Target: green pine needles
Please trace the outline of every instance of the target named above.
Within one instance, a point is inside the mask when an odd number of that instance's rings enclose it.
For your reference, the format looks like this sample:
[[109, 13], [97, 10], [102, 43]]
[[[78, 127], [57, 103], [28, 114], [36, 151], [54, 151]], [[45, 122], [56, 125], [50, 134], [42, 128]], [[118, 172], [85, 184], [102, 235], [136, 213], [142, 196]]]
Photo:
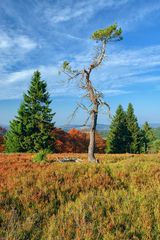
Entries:
[[41, 80], [41, 76], [39, 71], [36, 71], [33, 75], [29, 89], [25, 95], [24, 93], [24, 99], [21, 105], [17, 115], [14, 120], [10, 122], [10, 129], [7, 133], [5, 143], [6, 141], [6, 152], [37, 152], [41, 150], [45, 149], [49, 151], [53, 151], [54, 139], [52, 135], [52, 131], [54, 127], [54, 123], [52, 121], [54, 115], [56, 115], [52, 111], [50, 107], [51, 101], [49, 95], [47, 91], [47, 85], [45, 81]]
[[122, 30], [120, 27], [119, 29], [117, 24], [114, 24], [110, 26], [103, 29], [100, 29], [98, 30], [92, 34], [91, 39], [98, 41], [107, 41], [105, 42], [111, 41], [122, 40]]
[[106, 152], [109, 153], [135, 153], [133, 154], [140, 153], [146, 153], [150, 151], [152, 142], [155, 139], [154, 134], [152, 129], [149, 125], [148, 123], [145, 123], [142, 129], [139, 127], [137, 119], [135, 115], [133, 106], [130, 102], [128, 106], [126, 113], [123, 109], [121, 105], [119, 105], [115, 114], [115, 115], [112, 120], [109, 133], [107, 137], [107, 145]]
[[140, 127], [138, 126], [138, 122], [136, 117], [134, 113], [134, 109], [132, 104], [130, 102], [127, 109], [126, 116], [127, 125], [130, 135], [130, 144], [129, 142], [130, 147], [129, 152], [132, 153], [140, 153], [141, 151], [141, 141], [142, 139]]
[[127, 129], [126, 115], [121, 105], [119, 105], [116, 112], [115, 116], [114, 116], [111, 124], [109, 133], [107, 139], [107, 149], [106, 149], [108, 153], [123, 153], [128, 152], [129, 149], [130, 135], [128, 128]]

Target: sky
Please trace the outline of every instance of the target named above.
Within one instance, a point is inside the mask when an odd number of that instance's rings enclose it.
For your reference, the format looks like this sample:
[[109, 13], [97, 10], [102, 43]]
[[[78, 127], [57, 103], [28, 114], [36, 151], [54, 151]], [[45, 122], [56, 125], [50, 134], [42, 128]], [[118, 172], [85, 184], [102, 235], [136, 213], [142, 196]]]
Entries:
[[[90, 37], [95, 30], [104, 28], [116, 22], [123, 31], [123, 41], [108, 44], [106, 50], [106, 57], [105, 61], [100, 68], [96, 70], [92, 76], [92, 80], [95, 87], [104, 93], [105, 101], [109, 103], [111, 108], [111, 114], [114, 115], [116, 108], [120, 103], [126, 109], [129, 102], [134, 105], [135, 113], [141, 125], [146, 121], [153, 123], [160, 123], [160, 32], [159, 28], [160, 24], [160, 0], [48, 0], [0, 0], [0, 107], [1, 111], [0, 118], [0, 124], [7, 125], [15, 116], [22, 100], [24, 92], [28, 89], [32, 75], [35, 70], [39, 70], [43, 80], [46, 80], [49, 92], [52, 99], [51, 107], [56, 114], [54, 120], [57, 126], [65, 124], [83, 124], [87, 115], [80, 110], [72, 121], [70, 117], [77, 103], [81, 101], [82, 92], [78, 89], [76, 80], [69, 84], [65, 82], [66, 76], [57, 74], [64, 60], [70, 61], [75, 68], [80, 69], [89, 66], [90, 62], [94, 55], [96, 43]], [[101, 112], [98, 119], [98, 123], [108, 124], [110, 121], [107, 112]]]

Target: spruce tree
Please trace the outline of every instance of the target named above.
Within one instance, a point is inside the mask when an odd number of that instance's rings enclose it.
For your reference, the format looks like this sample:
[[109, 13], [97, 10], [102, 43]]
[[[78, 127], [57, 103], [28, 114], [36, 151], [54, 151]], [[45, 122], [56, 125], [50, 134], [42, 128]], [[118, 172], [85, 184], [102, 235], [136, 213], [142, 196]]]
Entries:
[[134, 109], [132, 104], [130, 103], [129, 103], [126, 114], [127, 125], [130, 135], [130, 147], [129, 152], [132, 153], [140, 153], [141, 149], [141, 135], [140, 128], [139, 128], [137, 119], [134, 113]]
[[111, 124], [109, 133], [107, 139], [107, 149], [106, 149], [108, 153], [124, 153], [128, 152], [130, 139], [129, 131], [128, 131], [126, 119], [126, 115], [121, 105], [119, 105], [114, 116]]
[[145, 122], [142, 128], [143, 139], [142, 148], [142, 152], [147, 153], [150, 149], [151, 148], [152, 144], [156, 138], [155, 137], [153, 130], [150, 126], [148, 122]]
[[23, 103], [22, 103], [19, 110], [18, 111], [18, 116], [16, 116], [14, 120], [10, 122], [10, 129], [6, 134], [5, 139], [6, 151], [10, 153], [13, 152], [24, 152], [23, 144], [25, 135], [25, 118], [24, 120], [25, 114], [25, 108]]
[[47, 85], [45, 81], [41, 80], [41, 76], [39, 71], [36, 71], [33, 76], [31, 82], [29, 89], [25, 95], [24, 93], [24, 99], [19, 109], [18, 114], [15, 118], [10, 124], [10, 129], [6, 136], [6, 152], [36, 152], [45, 149], [49, 151], [53, 151], [53, 144], [54, 140], [52, 135], [52, 131], [54, 127], [54, 123], [52, 121], [54, 114], [49, 106], [51, 102], [49, 95], [47, 91]]

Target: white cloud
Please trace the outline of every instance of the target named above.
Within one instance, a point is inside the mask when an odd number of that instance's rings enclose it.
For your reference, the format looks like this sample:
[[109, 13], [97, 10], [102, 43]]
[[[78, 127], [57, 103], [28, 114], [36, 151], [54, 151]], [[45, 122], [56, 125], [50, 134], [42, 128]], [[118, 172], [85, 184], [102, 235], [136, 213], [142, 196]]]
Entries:
[[[123, 88], [131, 84], [139, 83], [160, 81], [159, 76], [152, 75], [152, 72], [159, 68], [160, 64], [160, 45], [156, 46], [152, 46], [141, 49], [137, 49], [131, 50], [123, 49], [117, 53], [117, 49], [114, 50], [115, 53], [109, 54], [109, 58], [102, 67], [93, 74], [94, 84], [107, 95], [125, 94], [130, 93]], [[75, 95], [78, 91], [75, 84], [69, 86], [63, 85], [57, 81], [64, 78], [64, 76], [58, 76], [58, 67], [48, 66], [39, 66], [38, 68], [48, 83], [50, 92], [52, 90], [54, 95]], [[6, 84], [15, 83], [21, 81], [25, 81], [31, 78], [32, 74], [36, 69], [30, 69], [10, 74], [6, 80]], [[75, 66], [83, 66], [83, 60], [86, 65], [91, 57], [92, 53], [90, 51], [87, 55], [80, 55], [76, 56], [73, 60]], [[149, 55], [149, 61], [147, 60]]]
[[38, 46], [37, 43], [28, 37], [23, 35], [19, 36], [14, 39], [15, 46], [16, 45], [21, 48], [28, 49], [26, 50], [31, 50], [37, 47]]
[[[39, 43], [30, 37], [30, 32], [25, 34], [24, 31], [14, 32], [6, 31], [0, 32], [0, 84], [7, 87], [0, 91], [0, 98], [13, 98], [22, 96], [22, 92], [27, 89], [28, 84], [35, 69], [33, 66], [39, 66], [38, 69], [42, 72], [42, 76], [47, 80], [50, 92], [54, 95], [76, 95], [78, 92], [74, 84], [70, 87], [61, 85], [56, 81], [61, 78], [57, 75], [58, 69], [50, 65], [66, 56], [70, 59], [75, 67], [85, 67], [93, 57], [93, 51], [88, 50], [93, 46], [85, 39], [74, 36], [75, 28], [80, 26], [83, 38], [83, 31], [84, 21], [88, 20], [102, 10], [107, 9], [114, 10], [127, 5], [126, 10], [132, 1], [130, 0], [93, 0], [69, 1], [61, 1], [48, 1], [44, 4], [45, 1], [36, 1], [37, 10], [36, 14], [41, 17], [35, 20], [40, 24], [45, 13], [46, 27], [42, 33], [43, 44], [45, 56], [43, 60], [43, 54], [28, 55], [35, 49], [39, 47]], [[116, 48], [108, 54], [108, 60], [100, 69], [96, 71], [93, 77], [95, 85], [100, 89], [104, 90], [105, 95], [127, 94], [130, 91], [123, 89], [130, 84], [145, 82], [159, 81], [158, 76], [151, 76], [153, 72], [160, 67], [160, 45], [156, 46], [151, 46], [140, 49], [126, 49], [120, 50]], [[121, 21], [123, 26], [132, 26], [146, 18], [150, 14], [160, 9], [160, 3], [150, 5], [146, 4], [139, 7], [135, 6], [128, 12], [126, 12], [125, 19]], [[69, 26], [74, 27], [73, 31], [68, 28], [64, 34], [65, 23]], [[30, 26], [33, 36], [38, 36], [36, 30]], [[85, 52], [82, 53], [82, 47], [85, 43]], [[63, 24], [62, 31], [58, 24]], [[15, 65], [20, 70], [14, 70]], [[50, 53], [53, 51], [53, 59]], [[18, 62], [23, 64], [19, 67]], [[145, 76], [147, 72], [150, 76]], [[53, 28], [56, 24], [58, 27]], [[52, 25], [48, 25], [50, 21]], [[11, 71], [7, 69], [11, 67]], [[45, 64], [48, 66], [41, 66]], [[2, 93], [6, 91], [6, 94]]]
[[[25, 58], [26, 61], [26, 56], [39, 46], [38, 45], [33, 39], [32, 39], [26, 35], [19, 35], [16, 33], [12, 33], [1, 31], [0, 32], [0, 79], [3, 79], [4, 75], [8, 73], [10, 69], [16, 65], [17, 67], [18, 65], [18, 63], [23, 64]], [[13, 77], [16, 78], [16, 76]]]
[[118, 53], [116, 52], [114, 53], [109, 56], [109, 62], [106, 64], [117, 66], [115, 65], [122, 66], [128, 66], [132, 67], [135, 66], [144, 68], [145, 67], [155, 67], [160, 65], [160, 45], [156, 45], [152, 46], [148, 46], [143, 48], [130, 50], [125, 49], [121, 51], [121, 49]]
[[[157, 72], [159, 73], [160, 61], [160, 44], [155, 46], [150, 46], [142, 48], [134, 49], [135, 50], [125, 49], [119, 50], [119, 47], [113, 48], [112, 51], [107, 52], [107, 61], [105, 61], [99, 69], [93, 73], [92, 78], [95, 86], [107, 95], [121, 94], [125, 94], [126, 92], [125, 88], [136, 83], [148, 83], [160, 81], [159, 74], [157, 77]], [[93, 56], [93, 51], [89, 51], [86, 55], [85, 54], [75, 56], [72, 62], [74, 67], [80, 68], [84, 66], [89, 66], [90, 61]]]
[[0, 50], [3, 49], [4, 49], [8, 48], [12, 46], [11, 38], [6, 34], [1, 32], [0, 35]]
[[36, 42], [29, 37], [25, 35], [20, 35], [14, 34], [14, 35], [6, 33], [1, 31], [0, 34], [0, 51], [4, 49], [5, 51], [8, 48], [20, 48], [28, 50], [31, 50], [37, 47], [38, 46]]
[[126, 94], [130, 94], [132, 92], [130, 91], [123, 90], [121, 89], [109, 89], [107, 90], [103, 90], [103, 94], [106, 96], [113, 96]]
[[[64, 22], [74, 18], [79, 17], [85, 13], [84, 9], [81, 9], [74, 12], [73, 11], [70, 7], [68, 7], [62, 10], [58, 13], [55, 14], [54, 12], [54, 14], [51, 12], [49, 13], [51, 16], [51, 21], [54, 23]], [[52, 15], [53, 14], [53, 17]]]
[[41, 73], [42, 79], [44, 79], [47, 81], [48, 85], [49, 92], [55, 95], [56, 89], [58, 90], [59, 88], [59, 92], [58, 95], [64, 92], [65, 86], [62, 88], [59, 76], [58, 75], [58, 68], [57, 68], [53, 66], [38, 66], [37, 68], [33, 68], [25, 70], [9, 73], [4, 74], [0, 76], [0, 82], [1, 86], [0, 91], [0, 99], [17, 99], [22, 98], [23, 92], [27, 91], [30, 82], [33, 75], [34, 71], [39, 70]]
[[119, 51], [118, 53], [114, 52], [113, 54], [109, 55], [109, 60], [106, 62], [104, 68], [97, 72], [97, 77], [98, 75], [101, 80], [102, 78], [102, 85], [111, 88], [123, 88], [127, 86], [132, 85], [136, 83], [148, 83], [160, 81], [159, 73], [158, 75], [156, 74], [160, 72], [159, 71], [160, 63], [160, 45], [156, 45], [158, 46], [153, 46], [142, 48], [143, 49], [125, 50]]
[[[109, 60], [98, 70], [93, 74], [93, 80], [96, 87], [103, 92], [105, 96], [113, 96], [118, 95], [129, 94], [133, 91], [127, 90], [126, 91], [126, 87], [132, 85], [136, 83], [143, 83], [160, 82], [160, 77], [153, 74], [154, 70], [159, 68], [160, 64], [160, 45], [152, 46], [141, 49], [129, 50], [124, 49], [117, 53], [115, 48], [114, 53], [109, 55]], [[66, 77], [62, 75], [58, 76], [58, 66], [47, 65], [49, 66], [40, 66], [26, 70], [19, 71], [6, 74], [3, 74], [0, 79], [1, 86], [3, 86], [0, 91], [0, 99], [9, 98], [18, 98], [22, 97], [22, 93], [27, 90], [30, 81], [34, 71], [39, 70], [42, 75], [42, 79], [46, 80], [48, 84], [48, 89], [52, 97], [53, 96], [75, 96], [80, 94], [75, 82], [72, 84], [65, 84], [61, 81]], [[91, 57], [91, 53], [88, 53], [88, 56], [84, 56], [80, 55], [73, 60], [74, 64], [78, 66], [80, 60], [80, 66], [82, 66], [83, 59], [86, 64]], [[5, 88], [5, 94], [3, 93]], [[149, 55], [149, 62], [148, 60]]]
[[24, 81], [28, 78], [32, 78], [31, 77], [34, 71], [33, 69], [28, 69], [30, 70], [25, 70], [11, 73], [11, 75], [10, 73], [8, 77], [6, 77], [5, 85], [6, 83], [7, 85], [11, 83], [15, 83]]
[[[19, 85], [19, 82], [26, 82], [30, 81], [33, 74], [37, 70], [41, 72], [42, 76], [42, 77], [49, 78], [49, 79], [54, 76], [58, 76], [58, 68], [57, 68], [53, 66], [38, 66], [37, 68], [33, 68], [25, 70], [23, 70], [15, 72], [8, 74], [6, 74], [5, 79], [5, 80], [4, 84], [8, 85], [9, 84], [18, 83]], [[2, 83], [2, 79], [0, 79], [1, 84]]]
[[147, 3], [139, 6], [135, 8], [133, 7], [129, 9], [131, 10], [126, 13], [128, 14], [124, 16], [126, 17], [124, 18], [119, 19], [119, 23], [124, 30], [127, 31], [131, 31], [138, 26], [138, 24], [145, 20], [145, 25], [150, 24], [151, 24], [152, 20], [151, 17], [149, 21], [148, 17], [152, 16], [153, 12], [155, 14], [159, 14], [160, 6], [160, 1], [155, 2], [157, 3], [151, 1], [151, 4]]
[[64, 2], [63, 1], [53, 5], [51, 4], [45, 8], [44, 13], [45, 11], [45, 16], [49, 21], [50, 22], [55, 24], [57, 23], [66, 22], [76, 18], [80, 18], [80, 20], [79, 24], [84, 21], [90, 18], [97, 12], [107, 7], [110, 8], [116, 8], [129, 2], [129, 0], [119, 0], [118, 2], [115, 0], [92, 0], [92, 2], [89, 0], [80, 0], [82, 1], [77, 1], [77, 2], [65, 4], [65, 8], [64, 6]]
[[[122, 27], [124, 31], [131, 31], [138, 26], [142, 22], [145, 20], [145, 24], [151, 24], [152, 20], [147, 21], [147, 17], [151, 16], [152, 13], [158, 14], [160, 9], [160, 2], [158, 1], [150, 2], [146, 2], [146, 4], [135, 4], [133, 0], [91, 0], [93, 1], [87, 0], [76, 1], [72, 2], [71, 0], [67, 1], [67, 3], [63, 0], [57, 3], [55, 1], [54, 4], [51, 3], [45, 6], [45, 8], [43, 4], [43, 9], [44, 17], [47, 21], [53, 25], [59, 24], [60, 23], [64, 24], [67, 22], [75, 20], [73, 25], [77, 25], [77, 28], [83, 28], [84, 24], [90, 19], [98, 13], [103, 10], [107, 10], [112, 11], [110, 10], [120, 9], [121, 14], [116, 16], [111, 16], [112, 21], [116, 21]], [[110, 24], [110, 16], [108, 20]], [[124, 12], [122, 10], [124, 6]]]

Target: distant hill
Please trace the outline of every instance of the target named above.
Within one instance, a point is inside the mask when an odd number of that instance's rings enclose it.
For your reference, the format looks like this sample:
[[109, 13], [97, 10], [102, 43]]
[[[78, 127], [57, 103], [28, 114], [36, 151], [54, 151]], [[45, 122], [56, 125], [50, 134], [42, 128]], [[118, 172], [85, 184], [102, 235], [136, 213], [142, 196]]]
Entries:
[[1, 127], [7, 130], [9, 129], [9, 125], [0, 124], [0, 128]]
[[[70, 129], [75, 128], [79, 130], [83, 129], [87, 129], [88, 127], [88, 130], [90, 126], [88, 124], [87, 126], [75, 124], [67, 124], [59, 126], [61, 128], [65, 131], [69, 131]], [[97, 124], [97, 131], [108, 131], [110, 126], [111, 125], [105, 124]], [[152, 128], [160, 128], [160, 123], [149, 123]], [[144, 126], [142, 125], [144, 124], [140, 124], [140, 127]]]
[[[85, 130], [83, 129], [87, 130], [88, 128], [88, 131], [90, 126], [88, 124], [87, 126], [75, 124], [64, 124], [66, 125], [56, 126], [61, 128], [65, 131], [69, 131], [70, 129], [75, 128], [79, 130]], [[97, 131], [102, 132], [104, 132], [105, 135], [109, 130], [110, 125], [108, 124], [97, 124]], [[155, 129], [160, 128], [160, 123], [149, 123], [151, 127]], [[9, 125], [0, 124], [0, 127], [5, 128], [7, 130], [9, 129]], [[140, 124], [140, 127], [144, 126], [142, 125], [144, 124]]]
[[[90, 126], [89, 125], [85, 126], [83, 125], [69, 124], [65, 124], [67, 125], [63, 125], [59, 127], [61, 128], [65, 131], [69, 131], [70, 129], [75, 128], [79, 130], [87, 129], [85, 130], [89, 129]], [[104, 131], [108, 131], [109, 129], [109, 125], [103, 124], [97, 124], [97, 131], [101, 131], [99, 132]]]
[[[68, 132], [70, 129], [75, 128], [79, 130], [85, 131], [85, 132], [89, 131], [89, 125], [85, 126], [84, 125], [72, 124], [67, 124], [60, 126], [64, 131]], [[97, 124], [97, 131], [101, 134], [102, 138], [106, 139], [107, 135], [108, 134], [110, 125], [104, 124]], [[160, 138], [160, 123], [150, 123], [150, 125], [154, 130], [155, 134], [157, 138]], [[144, 126], [142, 125], [144, 124], [140, 124], [140, 127]]]
[[150, 126], [153, 128], [160, 128], [160, 123], [150, 123]]

